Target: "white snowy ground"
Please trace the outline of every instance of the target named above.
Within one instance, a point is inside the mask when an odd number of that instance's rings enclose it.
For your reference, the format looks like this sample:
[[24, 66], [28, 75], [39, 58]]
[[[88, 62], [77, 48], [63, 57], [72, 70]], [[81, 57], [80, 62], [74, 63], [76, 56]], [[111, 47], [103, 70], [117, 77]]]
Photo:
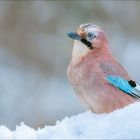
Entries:
[[72, 117], [68, 118], [67, 117], [61, 121], [57, 121], [55, 126], [45, 126], [44, 128], [36, 130], [33, 129], [23, 123], [20, 124], [20, 126], [17, 126], [15, 131], [13, 131], [9, 130], [6, 126], [0, 126], [0, 138], [3, 139], [5, 138], [10, 139], [52, 139], [56, 138], [61, 139], [76, 139], [80, 138], [89, 139], [102, 139], [100, 138], [109, 139], [125, 139], [140, 139], [140, 102], [138, 102], [130, 105], [122, 109], [114, 111], [114, 112], [107, 114], [103, 114], [99, 115], [88, 111]]

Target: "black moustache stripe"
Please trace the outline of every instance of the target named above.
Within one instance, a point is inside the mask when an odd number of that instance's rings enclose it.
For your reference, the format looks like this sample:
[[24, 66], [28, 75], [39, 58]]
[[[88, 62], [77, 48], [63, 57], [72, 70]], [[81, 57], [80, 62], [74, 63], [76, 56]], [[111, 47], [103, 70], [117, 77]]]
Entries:
[[86, 47], [90, 47], [88, 48], [93, 49], [92, 44], [88, 41], [87, 40], [82, 38], [81, 41], [83, 43], [86, 45], [88, 46]]

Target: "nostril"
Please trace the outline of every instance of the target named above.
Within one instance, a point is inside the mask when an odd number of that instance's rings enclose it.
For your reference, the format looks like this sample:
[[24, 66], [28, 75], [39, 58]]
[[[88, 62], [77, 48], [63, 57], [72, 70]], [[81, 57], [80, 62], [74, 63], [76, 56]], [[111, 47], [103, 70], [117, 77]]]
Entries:
[[86, 36], [86, 34], [84, 30], [80, 28], [81, 29], [79, 29], [75, 32], [83, 38], [87, 37]]

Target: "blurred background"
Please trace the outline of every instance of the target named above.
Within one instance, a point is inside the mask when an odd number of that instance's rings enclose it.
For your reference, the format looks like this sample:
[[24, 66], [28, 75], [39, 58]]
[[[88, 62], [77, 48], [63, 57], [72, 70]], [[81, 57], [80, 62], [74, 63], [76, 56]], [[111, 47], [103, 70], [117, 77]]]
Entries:
[[111, 49], [115, 57], [124, 65], [127, 70], [136, 80], [140, 80], [140, 22], [140, 2], [136, 1], [117, 1], [119, 2], [111, 1], [82, 1], [76, 0], [78, 1], [0, 1], [0, 125], [6, 125], [11, 129], [15, 129], [17, 123], [23, 122], [33, 128], [42, 127], [45, 125], [54, 125], [56, 120], [60, 120], [66, 116], [71, 116], [87, 110], [80, 102], [73, 92], [72, 88], [67, 79], [66, 70], [71, 58], [72, 47], [73, 41], [66, 36], [67, 31], [73, 31], [82, 23], [92, 22], [102, 27], [106, 33], [109, 39]]

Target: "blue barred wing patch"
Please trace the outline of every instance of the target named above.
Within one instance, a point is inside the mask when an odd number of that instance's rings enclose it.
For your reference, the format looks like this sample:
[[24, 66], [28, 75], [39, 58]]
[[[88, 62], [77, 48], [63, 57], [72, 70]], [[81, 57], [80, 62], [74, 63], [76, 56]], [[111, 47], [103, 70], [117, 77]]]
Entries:
[[116, 76], [110, 75], [106, 77], [106, 80], [111, 84], [125, 92], [130, 94], [133, 93], [134, 90], [130, 85], [127, 80], [124, 79], [118, 76]]
[[110, 75], [106, 77], [106, 80], [112, 85], [123, 91], [128, 94], [136, 98], [140, 99], [140, 85], [134, 81], [131, 80], [127, 81], [127, 80], [122, 78], [118, 76], [117, 76]]

